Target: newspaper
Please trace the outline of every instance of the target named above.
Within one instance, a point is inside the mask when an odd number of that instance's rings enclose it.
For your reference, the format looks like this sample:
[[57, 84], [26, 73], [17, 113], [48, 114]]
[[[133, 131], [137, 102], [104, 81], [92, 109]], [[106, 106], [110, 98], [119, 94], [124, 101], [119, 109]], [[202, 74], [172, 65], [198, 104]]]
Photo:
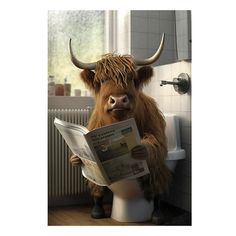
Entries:
[[65, 141], [73, 153], [81, 158], [83, 165], [81, 165], [83, 176], [98, 185], [107, 186], [119, 180], [140, 177], [149, 173], [149, 169], [145, 160], [137, 160], [131, 157], [131, 149], [141, 143], [139, 133], [134, 119], [133, 118], [89, 131], [86, 127], [80, 125], [74, 124], [55, 118], [54, 123], [57, 128], [63, 137]]

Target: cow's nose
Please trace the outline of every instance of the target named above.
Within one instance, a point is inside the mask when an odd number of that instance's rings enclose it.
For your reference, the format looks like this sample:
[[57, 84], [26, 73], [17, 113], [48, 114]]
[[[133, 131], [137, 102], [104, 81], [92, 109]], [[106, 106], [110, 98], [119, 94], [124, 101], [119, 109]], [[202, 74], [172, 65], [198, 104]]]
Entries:
[[110, 95], [109, 99], [108, 100], [109, 107], [114, 109], [115, 108], [127, 108], [129, 104], [129, 99], [127, 95], [125, 94], [123, 95]]

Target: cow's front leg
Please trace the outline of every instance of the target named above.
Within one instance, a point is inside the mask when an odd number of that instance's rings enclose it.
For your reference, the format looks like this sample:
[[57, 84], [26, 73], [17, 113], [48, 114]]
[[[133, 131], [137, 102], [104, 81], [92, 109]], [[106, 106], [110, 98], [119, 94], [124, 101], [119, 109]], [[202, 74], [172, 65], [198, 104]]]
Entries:
[[94, 197], [94, 205], [92, 209], [91, 214], [92, 218], [99, 219], [104, 218], [105, 216], [105, 212], [103, 206], [103, 197]]
[[103, 198], [105, 190], [105, 187], [101, 186], [99, 186], [93, 183], [94, 182], [89, 182], [88, 185], [89, 188], [92, 196], [93, 196], [94, 204], [92, 208], [91, 215], [91, 217], [97, 219], [104, 218], [105, 216], [105, 211], [103, 207]]
[[[92, 218], [98, 219], [106, 217], [105, 216], [105, 212], [103, 206], [103, 199], [105, 187], [99, 186], [89, 181], [88, 182], [88, 186], [93, 197], [94, 203], [91, 213]], [[70, 161], [74, 167], [78, 167], [82, 165], [83, 164], [80, 158], [76, 155], [72, 155], [70, 158]]]

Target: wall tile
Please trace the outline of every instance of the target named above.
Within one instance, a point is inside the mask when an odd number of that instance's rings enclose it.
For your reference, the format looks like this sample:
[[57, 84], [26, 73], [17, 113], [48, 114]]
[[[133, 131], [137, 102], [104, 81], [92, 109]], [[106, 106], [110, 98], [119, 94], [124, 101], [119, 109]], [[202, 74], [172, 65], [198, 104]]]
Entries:
[[147, 52], [146, 48], [134, 48], [134, 53], [132, 54], [135, 58], [142, 59], [147, 58], [149, 56]]
[[[177, 59], [177, 54], [175, 48], [175, 40], [168, 38], [167, 36], [171, 35], [175, 35], [175, 15], [174, 11], [131, 11], [131, 53], [135, 55], [135, 50], [139, 48], [145, 48], [148, 50], [148, 54], [153, 55], [157, 48], [161, 39], [161, 35], [164, 31], [166, 33], [166, 38], [165, 47], [162, 55], [159, 61], [153, 65], [158, 65], [171, 63]], [[147, 38], [145, 38], [140, 34], [136, 33], [146, 33]], [[161, 19], [160, 17], [161, 14]]]
[[131, 28], [133, 32], [142, 32], [147, 33], [148, 31], [148, 18], [140, 17], [132, 17], [131, 20]]
[[154, 18], [159, 19], [160, 18], [160, 14], [159, 11], [154, 10], [151, 10], [147, 11], [147, 14], [149, 18]]
[[157, 33], [149, 33], [148, 36], [148, 48], [151, 49], [149, 48], [154, 48], [153, 52], [154, 51], [155, 52], [159, 46], [159, 45], [161, 41], [161, 34]]
[[165, 48], [168, 50], [173, 50], [171, 51], [175, 50], [175, 45], [173, 36], [167, 35], [166, 34]]
[[178, 77], [179, 74], [181, 70], [181, 64], [183, 63], [175, 62], [177, 63], [172, 63], [171, 66], [171, 75], [172, 79], [176, 77]]
[[175, 11], [171, 10], [170, 11], [168, 10], [161, 10], [160, 12], [159, 10], [160, 18], [161, 19], [165, 19], [163, 20], [167, 19], [171, 19], [174, 20], [175, 18]]
[[167, 36], [168, 35], [174, 35], [175, 33], [175, 28], [173, 22], [174, 21], [166, 20], [162, 20], [160, 26], [160, 32], [165, 32]]
[[[171, 96], [171, 111], [176, 112], [180, 111], [181, 104], [180, 101], [180, 96], [178, 95], [174, 96]], [[170, 86], [168, 87], [172, 87], [174, 86]]]
[[187, 161], [191, 161], [192, 159], [192, 153], [191, 144], [182, 143], [181, 146], [185, 151], [186, 152], [186, 156], [185, 160]]
[[151, 33], [161, 34], [162, 32], [160, 30], [160, 21], [157, 19], [153, 18], [149, 18], [148, 21], [148, 32]]
[[182, 20], [186, 18], [187, 17], [187, 13], [186, 10], [179, 10], [175, 12], [176, 16], [176, 17], [178, 20]]
[[183, 145], [183, 143], [190, 144], [191, 144], [191, 127], [181, 127], [181, 139]]
[[131, 35], [131, 39], [132, 51], [134, 51], [133, 48], [142, 48], [140, 49], [146, 48], [147, 50], [148, 37], [146, 33], [134, 32], [132, 32]]
[[166, 112], [166, 113], [170, 111], [171, 109], [171, 96], [163, 96], [163, 102], [164, 112]]
[[185, 112], [180, 111], [179, 113], [178, 111], [178, 115], [180, 118], [181, 126], [184, 127], [191, 127], [191, 111], [183, 111]]
[[180, 111], [191, 111], [191, 96], [187, 94], [185, 94], [180, 97], [181, 106]]
[[181, 160], [178, 164], [178, 168], [180, 173], [182, 173], [180, 174], [187, 177], [191, 176], [191, 166], [192, 162], [188, 160], [184, 159], [186, 160]]

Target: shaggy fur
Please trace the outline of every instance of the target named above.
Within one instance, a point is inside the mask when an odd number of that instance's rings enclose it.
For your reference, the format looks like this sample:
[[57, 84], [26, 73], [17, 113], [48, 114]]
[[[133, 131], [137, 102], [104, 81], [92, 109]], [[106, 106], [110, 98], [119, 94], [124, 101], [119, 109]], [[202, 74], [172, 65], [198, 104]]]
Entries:
[[[143, 144], [147, 144], [150, 158], [147, 161], [150, 170], [150, 174], [139, 178], [139, 181], [144, 191], [146, 198], [149, 199], [160, 193], [167, 191], [171, 179], [171, 175], [164, 162], [167, 155], [167, 144], [165, 134], [165, 122], [163, 116], [154, 100], [150, 97], [145, 95], [141, 90], [143, 86], [149, 82], [153, 73], [152, 67], [144, 66], [137, 70], [132, 57], [128, 55], [123, 56], [111, 54], [106, 54], [101, 60], [97, 62], [95, 74], [92, 70], [84, 70], [81, 74], [82, 79], [90, 90], [94, 93], [95, 99], [95, 106], [87, 127], [89, 130], [132, 117], [135, 118]], [[110, 94], [128, 94], [132, 108], [131, 112], [118, 119], [110, 116], [106, 111], [106, 105]], [[87, 182], [93, 196], [100, 197], [104, 195], [104, 187], [98, 186], [91, 182]]]
[[116, 55], [109, 53], [111, 54], [107, 54], [97, 63], [96, 68], [96, 74], [94, 80], [99, 83], [102, 82], [100, 81], [105, 82], [108, 78], [114, 81], [117, 86], [121, 86], [123, 88], [127, 86], [128, 84], [128, 79], [134, 79], [136, 73], [135, 69], [135, 65], [133, 61], [133, 58], [129, 55], [120, 56], [122, 55]]

